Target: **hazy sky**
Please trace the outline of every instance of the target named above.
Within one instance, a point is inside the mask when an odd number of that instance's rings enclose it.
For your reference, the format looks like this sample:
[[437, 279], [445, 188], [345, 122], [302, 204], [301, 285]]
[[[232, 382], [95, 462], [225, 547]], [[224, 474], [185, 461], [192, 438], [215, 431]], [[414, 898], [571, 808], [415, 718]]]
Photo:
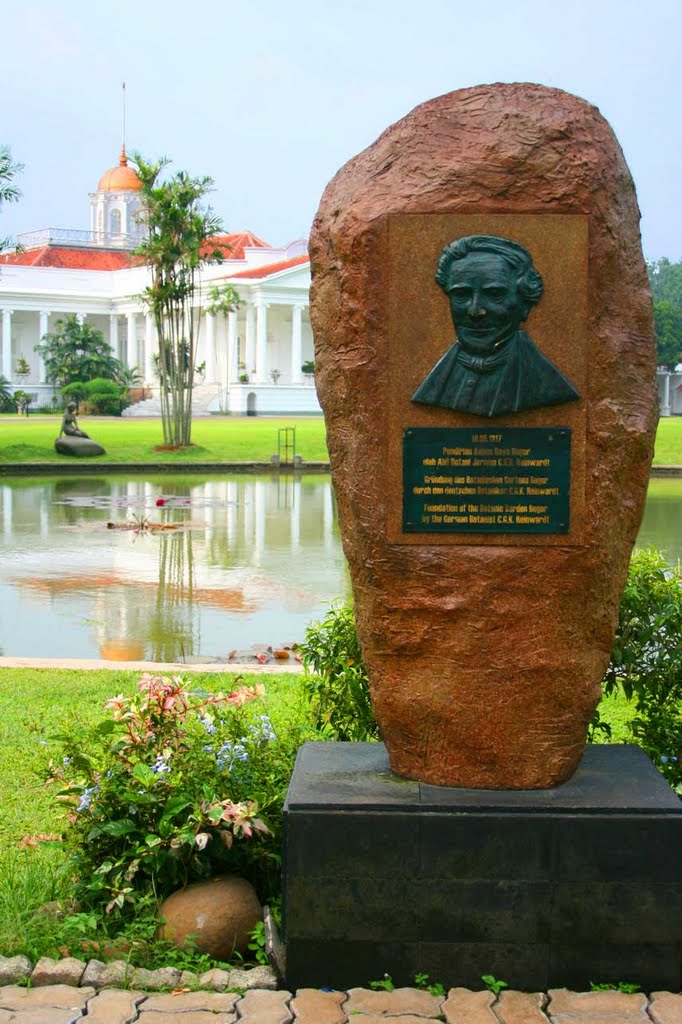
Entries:
[[229, 230], [250, 230], [276, 245], [306, 236], [324, 186], [337, 169], [417, 104], [453, 89], [493, 81], [534, 81], [572, 91], [597, 105], [616, 131], [638, 188], [645, 256], [682, 258], [682, 114], [682, 0], [363, 0], [163, 0], [118, 0], [107, 3], [79, 0], [3, 0], [1, 21], [2, 119], [0, 138], [24, 164], [21, 203], [0, 209], [0, 236], [44, 226], [89, 228], [88, 196], [104, 171], [117, 162], [121, 141], [121, 81], [127, 82], [127, 145], [149, 158], [169, 155], [175, 168], [213, 177], [217, 186], [212, 202]]

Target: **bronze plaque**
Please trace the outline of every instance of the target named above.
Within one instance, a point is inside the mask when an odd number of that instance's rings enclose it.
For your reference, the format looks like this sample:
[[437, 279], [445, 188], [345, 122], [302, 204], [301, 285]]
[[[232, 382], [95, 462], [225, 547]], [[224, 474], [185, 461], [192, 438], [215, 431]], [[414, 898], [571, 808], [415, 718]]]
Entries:
[[[389, 339], [386, 474], [391, 483], [387, 490], [387, 539], [396, 545], [581, 545], [584, 538], [586, 401], [589, 389], [590, 334], [587, 289], [588, 217], [572, 214], [453, 214], [402, 214], [389, 217], [385, 237], [388, 257], [387, 322]], [[463, 430], [469, 435], [536, 429], [556, 435], [562, 430], [570, 431], [570, 452], [561, 489], [566, 508], [548, 512], [550, 523], [470, 523], [465, 529], [449, 528], [419, 529], [403, 487], [405, 431], [419, 427], [440, 431]], [[530, 258], [529, 275], [541, 277], [544, 287], [528, 291], [528, 308], [488, 310], [482, 324], [504, 314], [510, 319], [512, 357], [505, 377], [504, 366], [482, 366], [482, 375], [459, 358], [454, 321], [461, 290], [476, 293], [477, 279], [452, 279], [453, 267], [470, 267], [469, 257], [443, 269], [442, 258], [447, 249], [471, 244], [471, 236], [485, 236], [499, 249], [511, 248], [521, 259]], [[511, 402], [492, 401], [484, 414], [479, 392], [504, 397], [510, 392]], [[476, 378], [474, 401], [465, 396], [469, 378]], [[495, 270], [495, 259], [487, 253], [482, 271]], [[481, 286], [506, 285], [482, 276]], [[467, 361], [478, 363], [469, 351]], [[498, 360], [497, 349], [490, 362]]]
[[407, 428], [403, 440], [403, 531], [410, 533], [523, 533], [568, 533], [570, 510], [570, 457], [571, 431], [566, 428], [496, 428], [492, 426], [485, 430], [478, 428]]

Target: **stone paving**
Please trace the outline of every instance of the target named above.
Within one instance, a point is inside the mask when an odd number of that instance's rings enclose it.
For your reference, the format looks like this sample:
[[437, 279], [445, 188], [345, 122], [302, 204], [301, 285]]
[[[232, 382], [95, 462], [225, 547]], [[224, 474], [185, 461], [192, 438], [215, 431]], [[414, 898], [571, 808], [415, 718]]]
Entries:
[[130, 989], [55, 984], [27, 986], [0, 985], [0, 1024], [75, 1024], [78, 1020], [95, 1024], [248, 1024], [401, 1024], [583, 1024], [682, 1024], [682, 994], [655, 992], [648, 996], [610, 991], [578, 993], [559, 988], [542, 994], [504, 990], [498, 997], [487, 991], [477, 992], [453, 987], [445, 996], [435, 997], [419, 989], [403, 988], [388, 992], [355, 988], [345, 992], [302, 989], [294, 993], [284, 990], [259, 988], [230, 992], [176, 990], [164, 993], [146, 992]]

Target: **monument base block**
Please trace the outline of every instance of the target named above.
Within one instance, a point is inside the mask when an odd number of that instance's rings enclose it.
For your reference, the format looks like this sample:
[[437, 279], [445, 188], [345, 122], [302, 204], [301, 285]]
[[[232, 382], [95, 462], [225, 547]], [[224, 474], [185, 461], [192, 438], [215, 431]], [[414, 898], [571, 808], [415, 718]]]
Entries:
[[640, 748], [628, 746], [589, 746], [573, 778], [558, 788], [531, 791], [477, 790], [437, 787], [399, 778], [391, 773], [383, 743], [307, 743], [300, 749], [285, 805], [284, 923], [288, 988], [360, 986], [389, 973], [397, 985], [411, 984], [419, 971], [448, 986], [482, 987], [481, 974], [493, 974], [515, 988], [534, 991], [561, 986], [582, 990], [594, 982], [636, 981], [646, 990], [680, 990], [682, 941], [682, 804]]

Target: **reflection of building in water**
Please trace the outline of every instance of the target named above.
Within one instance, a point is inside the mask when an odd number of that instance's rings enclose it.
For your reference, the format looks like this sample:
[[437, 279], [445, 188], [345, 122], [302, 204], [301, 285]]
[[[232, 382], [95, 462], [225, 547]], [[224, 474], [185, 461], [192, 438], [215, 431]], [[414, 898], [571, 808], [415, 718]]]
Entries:
[[[34, 404], [49, 404], [54, 390], [46, 384], [45, 368], [34, 348], [46, 333], [53, 331], [58, 320], [72, 314], [101, 331], [115, 353], [129, 367], [138, 367], [154, 397], [150, 403], [131, 406], [126, 415], [154, 415], [158, 403], [154, 361], [158, 346], [153, 320], [140, 300], [149, 278], [147, 268], [135, 264], [131, 251], [141, 241], [138, 216], [140, 183], [123, 150], [119, 164], [104, 174], [90, 200], [90, 230], [46, 229], [18, 236], [21, 249], [0, 254], [0, 372], [13, 385], [35, 395]], [[197, 363], [205, 363], [204, 379], [194, 391], [193, 411], [228, 411], [234, 414], [320, 412], [312, 375], [302, 370], [314, 357], [308, 309], [309, 265], [305, 240], [282, 247], [274, 247], [246, 231], [216, 237], [215, 244], [226, 254], [223, 264], [203, 265], [197, 305], [201, 318]], [[237, 310], [226, 315], [206, 313], [210, 286], [230, 283], [243, 301]], [[17, 378], [17, 364], [24, 358], [32, 370], [27, 378]]]
[[[0, 538], [0, 588], [8, 584], [20, 598], [27, 622], [36, 603], [53, 607], [56, 615], [81, 624], [107, 658], [143, 643], [146, 658], [161, 660], [221, 653], [256, 642], [278, 642], [302, 638], [304, 625], [279, 633], [278, 614], [301, 615], [306, 622], [346, 588], [329, 476], [281, 475], [270, 478], [235, 476], [228, 478], [95, 479], [89, 489], [88, 478], [52, 480], [29, 485], [16, 482], [0, 485], [0, 508], [3, 517]], [[128, 510], [159, 523], [187, 524], [187, 529], [158, 533], [106, 530], [107, 520], [125, 524]], [[259, 621], [268, 622], [245, 643], [242, 624]], [[207, 639], [207, 618], [213, 634], [219, 629], [220, 640]], [[168, 502], [161, 508], [155, 504], [161, 494]], [[8, 646], [0, 631], [0, 645]]]

